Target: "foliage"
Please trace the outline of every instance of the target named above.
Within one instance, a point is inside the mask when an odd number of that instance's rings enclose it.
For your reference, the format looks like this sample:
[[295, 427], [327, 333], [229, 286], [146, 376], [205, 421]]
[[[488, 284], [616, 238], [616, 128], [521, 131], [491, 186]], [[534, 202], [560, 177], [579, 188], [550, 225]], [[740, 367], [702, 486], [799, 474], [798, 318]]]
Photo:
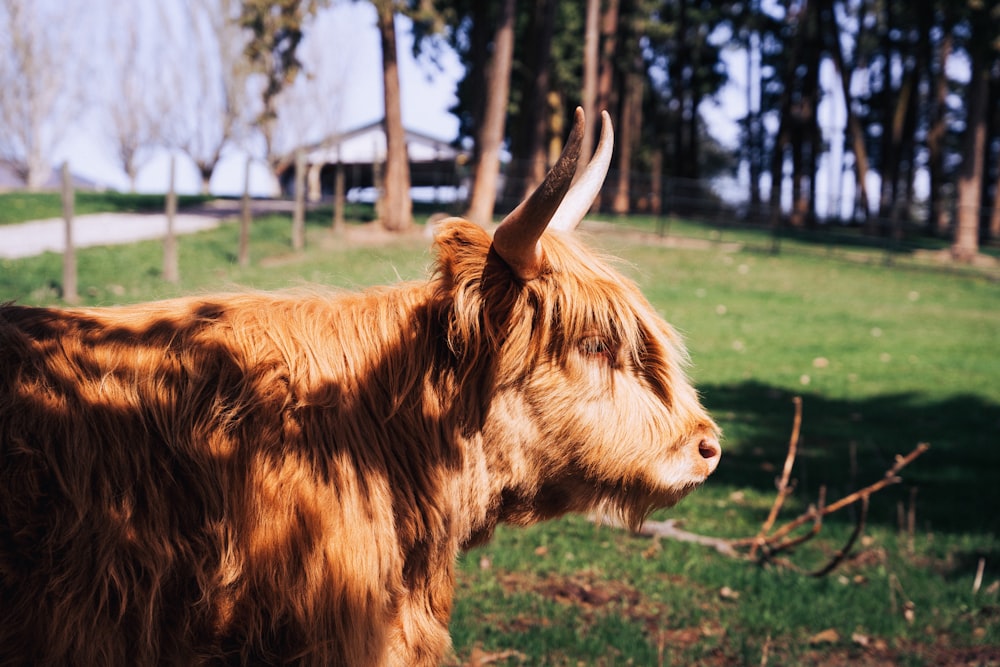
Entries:
[[275, 107], [277, 95], [298, 76], [301, 66], [296, 50], [303, 37], [306, 20], [316, 12], [323, 0], [244, 0], [239, 23], [252, 33], [246, 47], [246, 56], [258, 72], [264, 76], [265, 83], [261, 91], [263, 110], [258, 121], [262, 128], [270, 151], [270, 127], [277, 118]]

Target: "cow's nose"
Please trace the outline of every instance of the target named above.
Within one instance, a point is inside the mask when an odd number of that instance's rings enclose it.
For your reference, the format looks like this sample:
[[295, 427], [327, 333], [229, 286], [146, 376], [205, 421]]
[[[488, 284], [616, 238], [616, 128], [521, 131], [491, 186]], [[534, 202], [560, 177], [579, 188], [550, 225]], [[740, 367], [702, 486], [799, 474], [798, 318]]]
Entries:
[[698, 449], [699, 453], [708, 465], [710, 475], [715, 470], [721, 457], [721, 447], [717, 439], [713, 437], [705, 436], [699, 442]]

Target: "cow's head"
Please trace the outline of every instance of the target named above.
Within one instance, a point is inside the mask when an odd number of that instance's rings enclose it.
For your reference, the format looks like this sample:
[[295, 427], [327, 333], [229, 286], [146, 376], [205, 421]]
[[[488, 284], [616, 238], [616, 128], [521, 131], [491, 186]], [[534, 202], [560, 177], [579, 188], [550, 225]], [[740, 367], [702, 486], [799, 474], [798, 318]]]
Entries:
[[490, 481], [501, 486], [499, 518], [523, 524], [570, 511], [612, 508], [635, 526], [654, 508], [672, 505], [711, 475], [721, 458], [717, 426], [703, 409], [684, 372], [687, 357], [679, 337], [646, 300], [636, 286], [580, 244], [572, 232], [592, 205], [608, 170], [613, 141], [608, 113], [603, 113], [601, 139], [591, 162], [572, 186], [585, 124], [581, 109], [562, 156], [536, 191], [500, 223], [492, 240], [479, 228], [458, 218], [443, 224], [438, 233], [440, 297], [448, 302], [448, 342], [467, 388], [471, 382], [490, 395], [474, 427], [480, 433], [491, 462]]

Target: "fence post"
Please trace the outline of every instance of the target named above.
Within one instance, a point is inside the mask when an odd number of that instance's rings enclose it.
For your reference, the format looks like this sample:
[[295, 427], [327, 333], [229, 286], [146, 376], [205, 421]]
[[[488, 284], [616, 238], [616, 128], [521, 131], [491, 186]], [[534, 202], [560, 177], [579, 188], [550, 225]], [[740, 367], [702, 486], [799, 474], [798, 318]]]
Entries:
[[343, 166], [338, 149], [337, 160], [335, 167], [334, 178], [333, 209], [333, 231], [337, 234], [343, 233], [345, 225], [345, 200], [346, 196], [345, 187], [345, 175]]
[[304, 250], [305, 242], [305, 155], [300, 148], [295, 154], [294, 177], [294, 204], [292, 226], [292, 246], [295, 251]]
[[166, 233], [164, 239], [163, 274], [164, 280], [171, 283], [177, 283], [179, 278], [177, 242], [175, 228], [175, 221], [177, 209], [177, 197], [175, 185], [175, 157], [172, 153], [170, 160], [168, 191], [166, 197]]
[[250, 262], [249, 251], [249, 235], [252, 218], [250, 202], [250, 173], [252, 161], [252, 157], [248, 155], [246, 161], [243, 194], [241, 201], [241, 218], [239, 238], [238, 259], [238, 264], [242, 267], [248, 266]]
[[63, 279], [63, 299], [66, 303], [74, 304], [79, 301], [77, 281], [77, 265], [73, 235], [73, 222], [75, 202], [75, 195], [72, 183], [68, 162], [63, 162], [61, 169], [61, 188], [64, 228]]

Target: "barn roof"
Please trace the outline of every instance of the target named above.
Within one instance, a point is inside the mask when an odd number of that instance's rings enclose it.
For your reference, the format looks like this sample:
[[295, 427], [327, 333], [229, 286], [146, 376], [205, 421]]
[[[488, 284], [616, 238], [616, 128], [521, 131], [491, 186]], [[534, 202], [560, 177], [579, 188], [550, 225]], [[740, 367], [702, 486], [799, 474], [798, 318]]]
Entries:
[[[356, 128], [330, 136], [326, 139], [304, 147], [307, 164], [334, 164], [338, 163], [367, 164], [384, 160], [386, 151], [386, 139], [383, 120], [380, 119]], [[462, 152], [454, 147], [450, 141], [410, 129], [404, 128], [408, 154], [410, 162], [425, 162], [456, 159]]]

